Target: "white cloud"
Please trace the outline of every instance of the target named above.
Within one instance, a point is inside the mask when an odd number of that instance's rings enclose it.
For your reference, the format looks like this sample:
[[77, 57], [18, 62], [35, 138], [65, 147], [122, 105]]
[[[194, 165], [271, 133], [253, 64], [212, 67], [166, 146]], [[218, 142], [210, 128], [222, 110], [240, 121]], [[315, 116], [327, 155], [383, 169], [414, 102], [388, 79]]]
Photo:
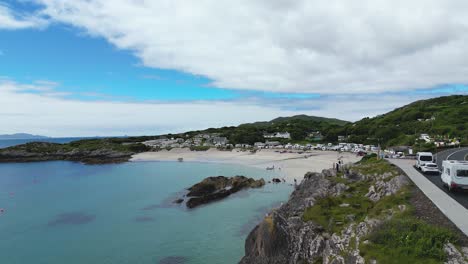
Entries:
[[[216, 101], [135, 103], [111, 101], [85, 101], [65, 99], [62, 94], [56, 92], [50, 82], [39, 82], [35, 84], [21, 84], [4, 78], [0, 83], [0, 118], [2, 125], [0, 129], [0, 134], [23, 132], [53, 136], [101, 136], [134, 135], [182, 132], [189, 130], [200, 129], [230, 125], [237, 125], [241, 123], [268, 120], [281, 116], [289, 116], [297, 114], [306, 114], [319, 116], [332, 117], [348, 120], [356, 120], [366, 116], [380, 114], [424, 96], [413, 97], [403, 96], [342, 96], [303, 100], [287, 100], [270, 104], [268, 100], [260, 99], [250, 99], [228, 102]], [[298, 108], [292, 111], [292, 106]]]
[[35, 14], [31, 15], [24, 15], [18, 14], [13, 11], [7, 6], [1, 3], [0, 4], [0, 30], [13, 30], [31, 28], [43, 28], [48, 24], [47, 20]]
[[69, 100], [49, 94], [47, 89], [44, 93], [31, 93], [25, 91], [43, 91], [43, 87], [37, 87], [30, 85], [19, 84], [11, 81], [2, 81], [0, 85], [0, 113], [2, 125], [0, 129], [0, 133], [26, 132], [54, 136], [79, 136], [141, 134], [154, 134], [181, 131], [226, 125], [232, 125], [240, 123], [273, 118], [280, 115], [292, 115], [294, 111], [280, 110], [275, 108], [252, 105], [244, 105], [240, 107], [236, 102], [202, 102], [180, 103], [135, 103], [100, 101], [87, 101]]
[[213, 85], [226, 88], [289, 92], [305, 92], [329, 94], [381, 92], [432, 87], [439, 84], [452, 83], [468, 83], [468, 1], [464, 0], [332, 0], [328, 1], [314, 0], [256, 0], [241, 0], [237, 1], [215, 0], [186, 1], [182, 0], [113, 0], [35, 0], [44, 6], [43, 14], [57, 21], [78, 27], [92, 35], [103, 37], [119, 48], [133, 50], [146, 66], [179, 70], [205, 76], [213, 80]]

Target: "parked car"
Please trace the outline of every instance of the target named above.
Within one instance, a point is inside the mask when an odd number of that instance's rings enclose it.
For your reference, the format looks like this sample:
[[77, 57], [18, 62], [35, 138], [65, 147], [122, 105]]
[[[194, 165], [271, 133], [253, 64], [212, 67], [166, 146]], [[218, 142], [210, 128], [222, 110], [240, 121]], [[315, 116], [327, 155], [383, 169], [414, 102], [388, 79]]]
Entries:
[[438, 165], [435, 163], [426, 163], [422, 166], [421, 167], [421, 171], [424, 173], [438, 173], [439, 171]]
[[461, 189], [468, 190], [468, 161], [462, 161], [444, 160], [442, 163], [442, 170], [441, 179], [444, 185], [444, 186], [448, 187], [449, 191], [452, 191], [457, 189]]

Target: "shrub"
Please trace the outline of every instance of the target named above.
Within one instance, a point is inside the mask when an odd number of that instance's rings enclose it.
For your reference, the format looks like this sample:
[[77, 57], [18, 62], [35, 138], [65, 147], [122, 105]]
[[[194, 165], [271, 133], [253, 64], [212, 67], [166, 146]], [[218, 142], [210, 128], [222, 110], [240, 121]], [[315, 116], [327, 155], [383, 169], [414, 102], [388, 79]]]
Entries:
[[441, 263], [447, 258], [443, 248], [447, 242], [457, 242], [456, 236], [448, 230], [438, 227], [432, 226], [413, 217], [408, 215], [402, 215], [384, 223], [380, 227], [370, 234], [368, 238], [371, 243], [365, 245], [361, 245], [361, 251], [366, 259], [375, 259], [380, 263]]

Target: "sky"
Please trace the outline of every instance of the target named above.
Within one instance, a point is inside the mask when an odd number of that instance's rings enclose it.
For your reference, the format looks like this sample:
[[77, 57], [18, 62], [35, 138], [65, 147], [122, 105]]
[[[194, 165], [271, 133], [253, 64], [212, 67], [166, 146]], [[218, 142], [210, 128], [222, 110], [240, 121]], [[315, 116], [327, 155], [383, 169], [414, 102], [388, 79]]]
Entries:
[[57, 137], [84, 136], [150, 135], [268, 120], [281, 116], [304, 114], [337, 118], [352, 121], [381, 114], [416, 100], [455, 94], [468, 94], [468, 2], [464, 0], [327, 0], [241, 0], [237, 1], [217, 0], [188, 1], [184, 0], [0, 0], [0, 135], [23, 132]]

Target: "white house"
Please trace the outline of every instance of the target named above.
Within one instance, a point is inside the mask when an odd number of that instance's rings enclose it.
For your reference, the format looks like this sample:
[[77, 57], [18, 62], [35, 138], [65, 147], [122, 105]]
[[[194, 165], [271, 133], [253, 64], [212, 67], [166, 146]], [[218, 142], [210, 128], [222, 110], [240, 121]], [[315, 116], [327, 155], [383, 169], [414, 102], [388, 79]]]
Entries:
[[266, 144], [262, 142], [255, 142], [254, 145], [256, 148], [265, 148]]
[[290, 139], [291, 137], [289, 132], [274, 132], [276, 133], [272, 133], [264, 134], [265, 139], [266, 138], [279, 138]]
[[419, 139], [423, 140], [427, 143], [433, 142], [432, 141], [432, 140], [428, 134], [420, 134], [420, 135]]

